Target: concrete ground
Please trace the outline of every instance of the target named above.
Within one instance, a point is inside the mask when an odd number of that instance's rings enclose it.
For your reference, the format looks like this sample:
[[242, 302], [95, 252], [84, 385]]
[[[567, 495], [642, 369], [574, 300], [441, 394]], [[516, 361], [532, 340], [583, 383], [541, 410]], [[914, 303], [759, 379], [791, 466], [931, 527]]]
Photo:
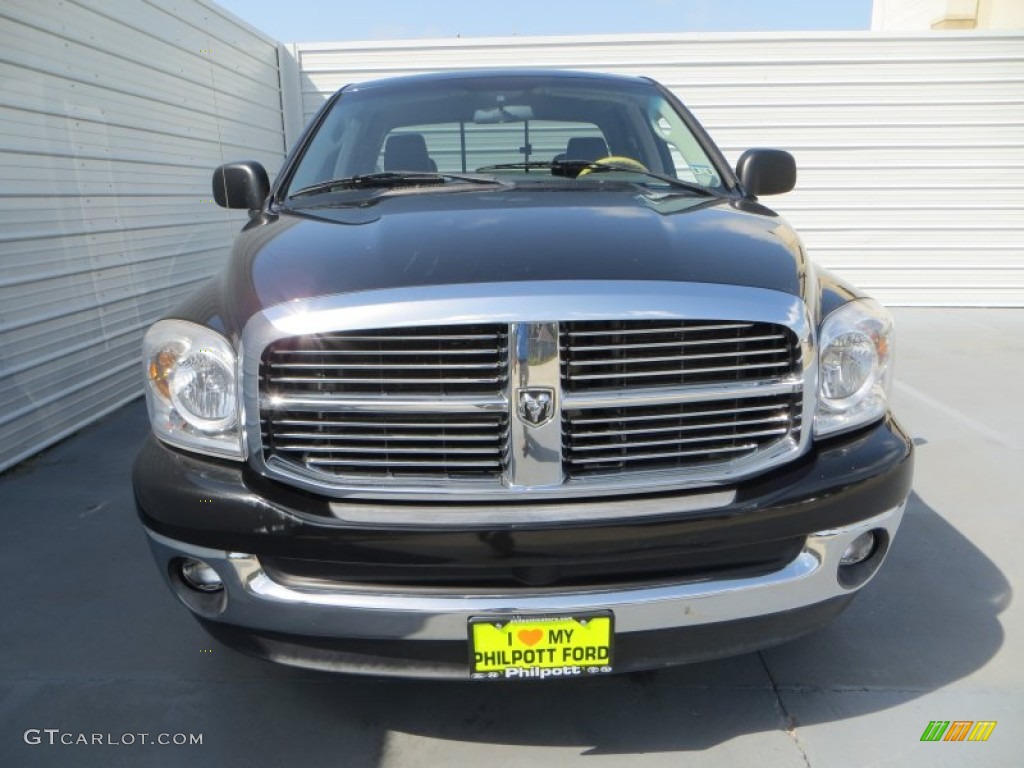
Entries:
[[[138, 401], [0, 478], [3, 531], [0, 560], [0, 766], [409, 766], [672, 765], [719, 766], [1020, 766], [1024, 761], [1019, 733], [1024, 720], [1024, 617], [1012, 589], [1024, 583], [1024, 517], [1015, 483], [1024, 476], [1024, 310], [899, 310], [897, 413], [919, 444], [915, 492], [889, 562], [843, 616], [812, 636], [769, 651], [647, 675], [532, 685], [415, 682], [350, 678], [298, 671], [247, 658], [211, 642], [160, 582], [132, 507], [129, 467], [147, 428], [144, 405]], [[919, 739], [930, 720], [996, 720], [998, 724], [987, 743], [921, 743]], [[125, 742], [125, 734], [202, 734], [202, 746], [59, 744], [82, 733]], [[27, 730], [39, 729], [40, 744], [26, 744]], [[44, 729], [60, 729], [52, 746]]]

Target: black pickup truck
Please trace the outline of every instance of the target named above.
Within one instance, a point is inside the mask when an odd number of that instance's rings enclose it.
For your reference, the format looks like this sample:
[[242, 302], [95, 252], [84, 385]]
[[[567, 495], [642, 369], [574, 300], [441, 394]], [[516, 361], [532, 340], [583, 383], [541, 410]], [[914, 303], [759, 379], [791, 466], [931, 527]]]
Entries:
[[836, 615], [877, 571], [892, 544], [912, 482], [912, 444], [888, 411], [893, 346], [892, 319], [883, 307], [810, 261], [795, 230], [757, 198], [793, 189], [797, 174], [792, 156], [780, 150], [748, 149], [732, 170], [695, 119], [669, 90], [646, 78], [537, 70], [500, 70], [397, 78], [347, 86], [326, 101], [271, 184], [259, 163], [238, 161], [214, 171], [215, 200], [250, 213], [222, 273], [145, 334], [143, 360], [152, 430], [133, 471], [137, 508], [159, 567], [171, 589], [214, 636], [241, 650], [287, 664], [349, 672], [475, 679], [544, 679], [638, 670], [744, 652], [811, 632]]

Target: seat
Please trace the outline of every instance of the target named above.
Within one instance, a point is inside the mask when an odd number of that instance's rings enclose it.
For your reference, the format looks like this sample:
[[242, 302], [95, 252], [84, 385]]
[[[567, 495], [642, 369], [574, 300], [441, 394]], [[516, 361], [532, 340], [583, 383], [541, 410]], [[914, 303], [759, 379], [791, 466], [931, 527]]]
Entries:
[[409, 171], [432, 172], [437, 170], [437, 165], [428, 155], [425, 139], [421, 133], [404, 133], [390, 135], [385, 142], [383, 162], [383, 170], [388, 171]]
[[594, 161], [611, 155], [603, 137], [573, 137], [568, 140], [565, 154], [561, 159], [569, 161]]

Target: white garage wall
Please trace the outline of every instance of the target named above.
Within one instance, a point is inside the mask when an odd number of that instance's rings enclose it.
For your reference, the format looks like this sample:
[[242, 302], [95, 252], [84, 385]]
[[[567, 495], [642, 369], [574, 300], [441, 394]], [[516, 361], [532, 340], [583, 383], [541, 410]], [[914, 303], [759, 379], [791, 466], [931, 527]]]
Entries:
[[5, 0], [0, 6], [0, 433], [0, 471], [142, 393], [139, 351], [143, 329], [219, 268], [246, 214], [226, 213], [211, 201], [210, 178], [213, 167], [225, 160], [251, 158], [263, 162], [273, 174], [280, 165], [284, 150], [277, 44], [210, 3], [199, 0], [105, 2], [101, 0]]
[[837, 33], [714, 35], [644, 35], [307, 44], [289, 46], [297, 64], [285, 90], [302, 94], [286, 117], [290, 141], [329, 94], [347, 83], [395, 75], [490, 66], [539, 66], [650, 75], [675, 91], [705, 125], [732, 163], [750, 146], [775, 146], [792, 151], [801, 170], [795, 192], [767, 200], [799, 229], [814, 258], [890, 304], [1024, 306], [1024, 34], [957, 32], [911, 34]]

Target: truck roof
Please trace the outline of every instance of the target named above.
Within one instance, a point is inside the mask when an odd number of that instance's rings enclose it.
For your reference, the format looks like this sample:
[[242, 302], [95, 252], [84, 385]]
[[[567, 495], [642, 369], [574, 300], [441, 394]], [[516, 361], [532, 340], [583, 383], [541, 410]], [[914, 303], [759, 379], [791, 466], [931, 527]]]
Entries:
[[364, 90], [372, 88], [403, 87], [418, 83], [505, 78], [550, 78], [583, 79], [600, 82], [640, 83], [649, 82], [649, 78], [608, 73], [540, 68], [491, 68], [487, 69], [463, 70], [418, 74], [384, 78], [346, 85], [341, 90], [348, 91]]

